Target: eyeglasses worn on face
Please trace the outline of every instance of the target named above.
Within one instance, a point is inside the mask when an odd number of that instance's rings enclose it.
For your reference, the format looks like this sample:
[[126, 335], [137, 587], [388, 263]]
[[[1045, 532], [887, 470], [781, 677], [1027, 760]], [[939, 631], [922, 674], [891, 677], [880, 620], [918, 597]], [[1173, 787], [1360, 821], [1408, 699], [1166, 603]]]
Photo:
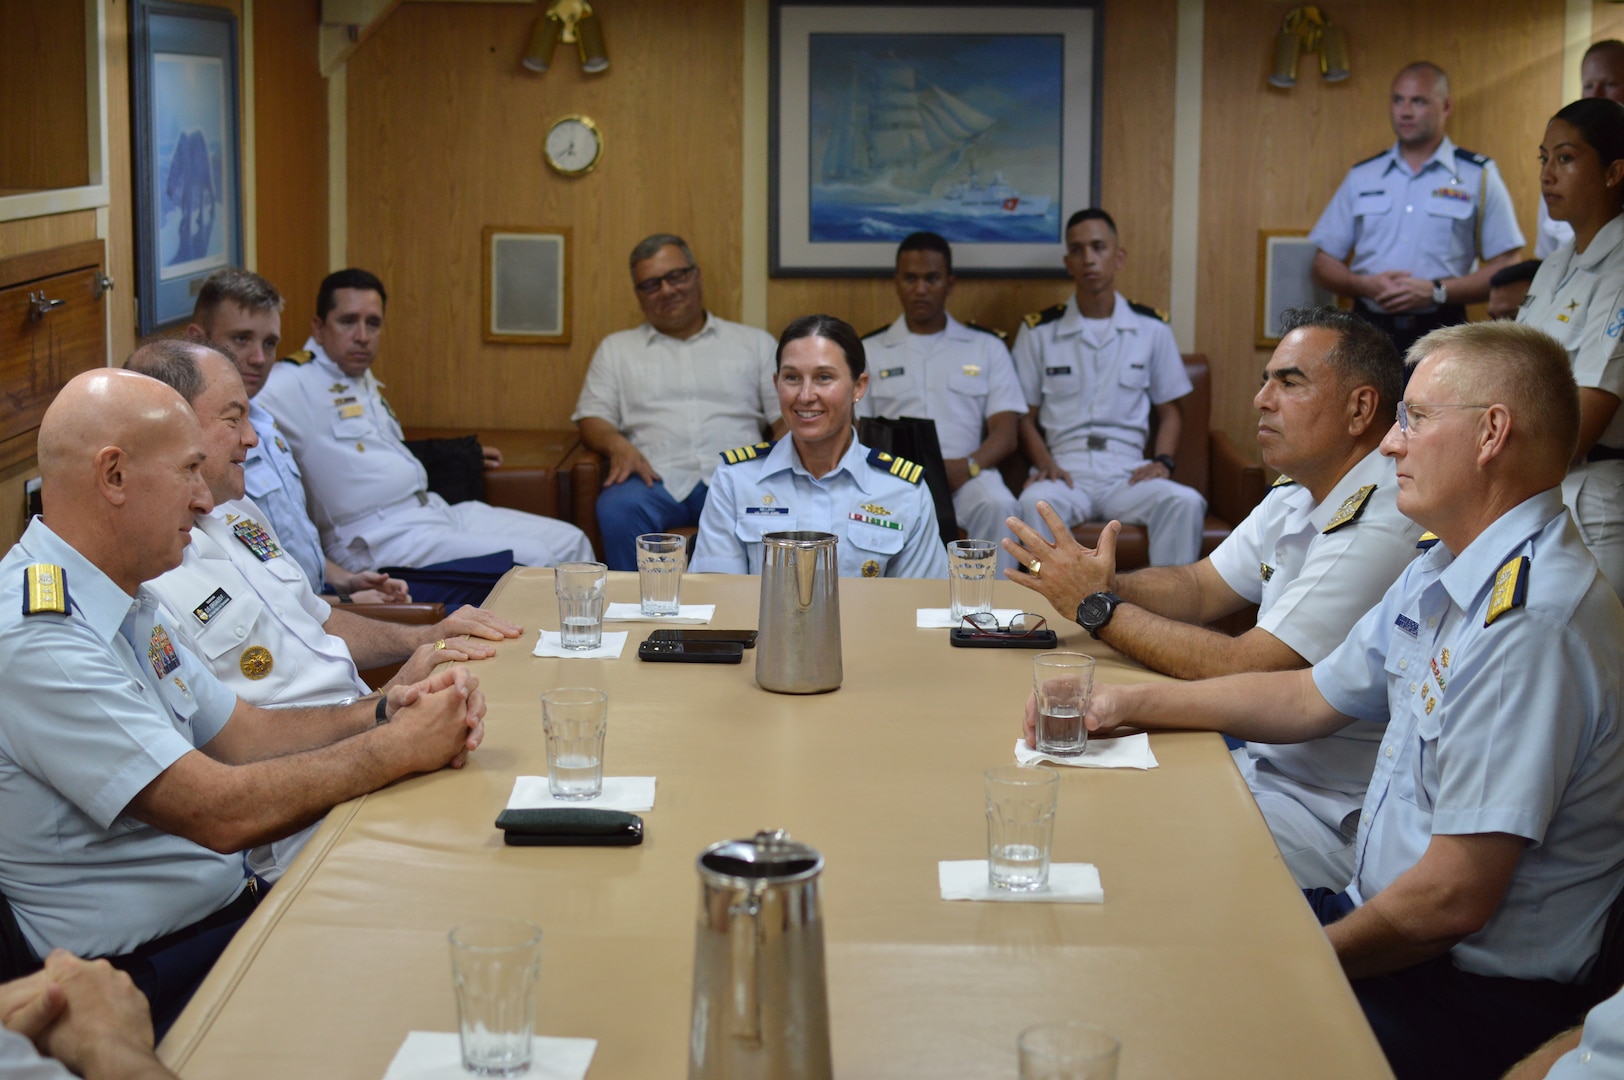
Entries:
[[1033, 613], [1020, 612], [1011, 617], [1008, 625], [1001, 625], [993, 612], [973, 612], [963, 616], [961, 629], [976, 636], [1018, 637], [1028, 637], [1043, 630], [1046, 625], [1046, 619]]
[[1400, 400], [1397, 406], [1397, 423], [1402, 433], [1407, 436], [1416, 430], [1430, 418], [1432, 413], [1448, 409], [1485, 409], [1490, 406], [1486, 404], [1466, 404], [1462, 403], [1413, 405]]
[[696, 269], [695, 265], [688, 265], [671, 271], [663, 275], [646, 279], [635, 284], [634, 288], [638, 293], [648, 296], [656, 295], [665, 284], [677, 288], [683, 286], [690, 280]]

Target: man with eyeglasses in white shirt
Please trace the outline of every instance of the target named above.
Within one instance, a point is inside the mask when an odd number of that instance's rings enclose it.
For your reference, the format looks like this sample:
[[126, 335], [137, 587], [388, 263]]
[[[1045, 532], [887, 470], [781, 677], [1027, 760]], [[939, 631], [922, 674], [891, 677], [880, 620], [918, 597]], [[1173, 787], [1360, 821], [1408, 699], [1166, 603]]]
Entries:
[[657, 233], [642, 240], [630, 253], [631, 280], [646, 323], [605, 337], [594, 354], [573, 417], [587, 446], [607, 459], [596, 510], [607, 566], [620, 570], [635, 570], [635, 537], [697, 524], [721, 453], [729, 448], [757, 443], [769, 429], [774, 440], [784, 433], [773, 377], [776, 341], [763, 331], [719, 318], [704, 308], [702, 274], [687, 243], [676, 235]]

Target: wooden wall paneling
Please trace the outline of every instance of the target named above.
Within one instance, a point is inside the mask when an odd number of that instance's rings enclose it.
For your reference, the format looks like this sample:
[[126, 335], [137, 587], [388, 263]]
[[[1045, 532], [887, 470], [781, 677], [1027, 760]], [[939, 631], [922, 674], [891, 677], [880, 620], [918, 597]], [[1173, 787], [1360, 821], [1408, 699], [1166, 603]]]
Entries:
[[[1101, 201], [1117, 221], [1130, 257], [1116, 284], [1131, 299], [1166, 309], [1170, 292], [1172, 172], [1177, 0], [1106, 0], [1104, 26], [1105, 49], [1102, 103]], [[768, 329], [775, 334], [794, 318], [817, 311], [835, 314], [865, 332], [894, 321], [901, 311], [890, 279], [776, 278], [768, 286]], [[1072, 287], [1067, 280], [961, 278], [949, 305], [955, 317], [1014, 332], [1022, 315], [1067, 299]], [[1054, 259], [1059, 268], [1064, 249], [1056, 244]], [[1065, 207], [1064, 216], [1082, 207]]]
[[1624, 41], [1624, 8], [1614, 0], [1594, 0], [1592, 16], [1592, 40], [1597, 41], [1611, 39]]
[[307, 336], [319, 283], [327, 272], [328, 173], [326, 80], [321, 76], [318, 59], [320, 0], [262, 0], [254, 5], [256, 175], [257, 179], [257, 272], [275, 284], [283, 295], [282, 332], [286, 351], [297, 350]]
[[128, 0], [105, 0], [104, 13], [107, 79], [107, 117], [109, 136], [109, 179], [110, 205], [107, 216], [107, 267], [116, 285], [108, 297], [111, 314], [111, 328], [108, 342], [110, 363], [120, 364], [135, 350], [137, 337], [134, 209], [129, 61]]
[[[601, 337], [641, 321], [624, 260], [639, 238], [660, 230], [686, 236], [704, 272], [707, 305], [721, 317], [738, 318], [741, 293], [742, 11], [740, 0], [696, 0], [683, 4], [618, 4], [603, 13], [612, 67], [605, 75], [584, 75], [572, 50], [560, 45], [551, 71], [537, 77], [518, 64], [538, 9], [525, 5], [404, 4], [350, 57], [347, 74], [349, 261], [381, 275], [391, 298], [377, 371], [406, 424], [550, 428], [566, 427], [588, 362]], [[569, 224], [575, 230], [573, 340], [568, 346], [485, 345], [480, 328], [481, 228], [488, 224]], [[591, 115], [605, 131], [604, 159], [593, 173], [573, 180], [553, 174], [542, 161], [542, 139], [554, 119], [573, 112]]]
[[1538, 187], [1537, 146], [1549, 116], [1560, 106], [1563, 0], [1453, 0], [1426, 6], [1391, 0], [1344, 5], [1328, 13], [1346, 32], [1353, 75], [1343, 83], [1323, 83], [1309, 59], [1300, 64], [1297, 87], [1287, 92], [1267, 86], [1272, 38], [1284, 11], [1274, 0], [1208, 0], [1206, 16], [1197, 346], [1213, 362], [1213, 426], [1255, 453], [1255, 415], [1250, 402], [1268, 352], [1254, 348], [1255, 256], [1258, 229], [1311, 229], [1350, 165], [1393, 144], [1386, 96], [1393, 76], [1404, 64], [1422, 57], [1441, 64], [1450, 74], [1456, 111], [1447, 128], [1456, 144], [1493, 156], [1505, 176], [1531, 253]]
[[86, 127], [85, 8], [81, 0], [6, 0], [0, 4], [0, 144], [0, 193], [79, 187], [90, 183]]
[[33, 218], [23, 218], [0, 222], [0, 259], [36, 252], [96, 238], [96, 210], [81, 210]]

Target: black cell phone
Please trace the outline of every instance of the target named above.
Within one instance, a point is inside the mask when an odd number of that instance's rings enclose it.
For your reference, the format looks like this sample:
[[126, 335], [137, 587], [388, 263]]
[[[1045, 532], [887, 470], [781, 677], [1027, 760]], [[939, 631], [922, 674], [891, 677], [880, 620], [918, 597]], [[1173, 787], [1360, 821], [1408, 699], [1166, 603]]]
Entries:
[[652, 662], [733, 664], [741, 664], [744, 646], [739, 641], [699, 641], [657, 640], [651, 637], [640, 644], [637, 652], [641, 660]]
[[963, 628], [955, 628], [950, 631], [950, 644], [955, 647], [965, 648], [1034, 649], [1055, 649], [1058, 643], [1056, 631], [1045, 629], [1026, 635], [1012, 635], [1007, 633], [971, 631]]
[[666, 628], [653, 631], [647, 640], [660, 641], [701, 642], [737, 642], [747, 649], [754, 647], [758, 632], [753, 630], [691, 629]]
[[511, 846], [633, 846], [641, 844], [643, 839], [643, 821], [637, 815], [621, 811], [580, 808], [534, 809], [504, 809], [494, 823], [504, 832], [504, 842]]

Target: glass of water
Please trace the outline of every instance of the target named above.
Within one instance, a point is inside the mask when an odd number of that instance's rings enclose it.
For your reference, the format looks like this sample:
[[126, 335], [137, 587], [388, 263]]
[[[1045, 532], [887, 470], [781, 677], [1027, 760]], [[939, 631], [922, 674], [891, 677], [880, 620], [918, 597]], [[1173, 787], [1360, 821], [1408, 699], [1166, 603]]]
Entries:
[[1024, 1030], [1017, 1039], [1021, 1080], [1115, 1080], [1120, 1050], [1120, 1042], [1107, 1031], [1091, 1025], [1074, 1021], [1034, 1025]]
[[548, 767], [549, 791], [554, 798], [562, 800], [588, 800], [602, 794], [603, 754], [607, 717], [607, 692], [596, 688], [562, 687], [542, 693], [543, 721]]
[[668, 616], [678, 614], [681, 580], [686, 560], [686, 538], [678, 534], [652, 533], [639, 535], [636, 539], [636, 553], [640, 590], [641, 614], [645, 616]]
[[994, 582], [996, 578], [997, 545], [991, 540], [968, 539], [951, 541], [948, 545], [951, 617], [954, 625], [958, 625], [966, 614], [992, 611]]
[[1048, 767], [1001, 766], [985, 770], [984, 777], [988, 839], [988, 878], [993, 888], [1019, 892], [1044, 890], [1048, 883], [1051, 846], [1058, 791], [1058, 774]]
[[508, 1077], [527, 1073], [531, 1066], [536, 1003], [535, 993], [539, 969], [541, 930], [529, 922], [511, 919], [486, 919], [458, 925], [449, 932], [452, 970], [457, 1005], [463, 1069], [478, 1075]]
[[607, 582], [607, 566], [597, 562], [559, 563], [554, 569], [556, 593], [558, 597], [562, 647], [567, 650], [589, 650], [601, 646]]
[[1043, 753], [1061, 756], [1075, 756], [1084, 753], [1087, 741], [1085, 718], [1091, 698], [1095, 664], [1094, 658], [1085, 654], [1069, 652], [1050, 652], [1034, 657], [1034, 687], [1037, 709], [1036, 749]]

